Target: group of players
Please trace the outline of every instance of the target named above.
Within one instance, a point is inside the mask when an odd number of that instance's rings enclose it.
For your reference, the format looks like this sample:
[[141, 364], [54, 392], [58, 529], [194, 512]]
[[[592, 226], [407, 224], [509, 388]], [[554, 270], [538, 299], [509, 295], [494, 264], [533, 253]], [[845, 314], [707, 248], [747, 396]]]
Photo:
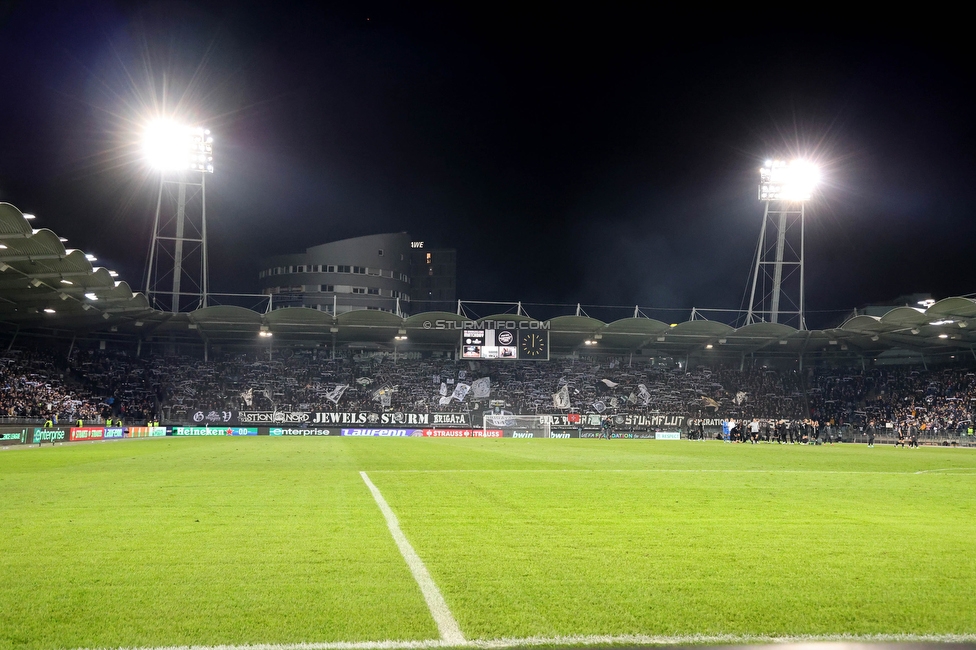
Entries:
[[[841, 431], [837, 427], [810, 419], [802, 420], [776, 420], [755, 418], [750, 421], [729, 421], [717, 437], [729, 443], [748, 442], [754, 444], [762, 443], [831, 445], [842, 441]], [[910, 423], [906, 427], [897, 427], [897, 439], [895, 446], [919, 448], [919, 429]], [[870, 421], [859, 433], [865, 437], [868, 447], [873, 447], [878, 431], [875, 421]], [[704, 427], [700, 421], [693, 421], [688, 434], [689, 439], [705, 439]]]

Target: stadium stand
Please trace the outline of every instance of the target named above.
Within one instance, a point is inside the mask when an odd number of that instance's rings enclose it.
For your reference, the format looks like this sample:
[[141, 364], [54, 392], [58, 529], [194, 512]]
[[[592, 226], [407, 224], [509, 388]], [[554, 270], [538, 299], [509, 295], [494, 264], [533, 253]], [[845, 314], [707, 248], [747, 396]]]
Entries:
[[[206, 362], [196, 358], [153, 355], [138, 359], [123, 353], [76, 349], [68, 359], [42, 349], [13, 349], [0, 358], [0, 405], [5, 422], [42, 421], [50, 416], [62, 422], [119, 418], [133, 424], [160, 417], [169, 424], [189, 423], [195, 411], [271, 411], [448, 412], [477, 414], [491, 408], [524, 414], [565, 414], [568, 409], [555, 407], [554, 396], [564, 388], [574, 412], [613, 415], [681, 414], [692, 420], [810, 419], [846, 431], [859, 431], [874, 420], [882, 435], [915, 425], [923, 440], [967, 432], [971, 426], [976, 394], [976, 374], [962, 367], [928, 371], [911, 368], [855, 370], [809, 369], [803, 372], [770, 369], [685, 368], [654, 363], [627, 363], [624, 359], [587, 358], [532, 362], [473, 362], [444, 359], [397, 359], [381, 354], [346, 355], [335, 358], [315, 351], [293, 351], [285, 359], [272, 361], [253, 355], [238, 354]], [[450, 398], [456, 386], [488, 379], [490, 396]]]

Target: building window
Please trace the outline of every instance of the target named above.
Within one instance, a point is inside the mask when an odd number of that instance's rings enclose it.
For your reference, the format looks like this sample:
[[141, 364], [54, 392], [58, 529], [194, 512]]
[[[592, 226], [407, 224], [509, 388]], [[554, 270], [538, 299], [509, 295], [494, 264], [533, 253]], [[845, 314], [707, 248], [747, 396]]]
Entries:
[[369, 288], [368, 290], [368, 294], [371, 295], [380, 295], [380, 289], [378, 288]]
[[328, 284], [322, 284], [324, 285], [320, 285], [320, 291], [323, 292], [334, 292], [334, 285]]
[[336, 271], [336, 266], [334, 265], [326, 265], [323, 267], [325, 272], [331, 273], [335, 273]]
[[339, 265], [337, 268], [337, 272], [342, 273], [351, 273], [351, 266], [345, 265]]
[[365, 274], [368, 272], [367, 271], [366, 267], [354, 266], [352, 272], [356, 274]]
[[366, 294], [368, 290], [364, 287], [352, 287], [352, 293], [355, 294]]
[[432, 253], [428, 252], [426, 254], [426, 262], [427, 264], [431, 264], [432, 262]]
[[378, 256], [382, 256], [384, 255], [384, 251], [383, 249], [379, 249], [378, 252]]

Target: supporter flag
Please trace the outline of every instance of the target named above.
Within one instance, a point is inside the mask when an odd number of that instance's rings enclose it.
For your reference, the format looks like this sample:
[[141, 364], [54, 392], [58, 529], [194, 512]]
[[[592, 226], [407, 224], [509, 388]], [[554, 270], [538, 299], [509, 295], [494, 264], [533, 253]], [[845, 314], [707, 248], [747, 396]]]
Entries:
[[557, 392], [552, 395], [553, 403], [554, 408], [561, 409], [570, 409], [570, 398], [567, 384], [563, 384]]
[[479, 379], [472, 382], [471, 389], [472, 394], [475, 399], [489, 398], [491, 389], [489, 376]]
[[450, 396], [443, 396], [439, 398], [438, 403], [440, 406], [444, 406], [450, 404], [452, 397]]
[[743, 391], [740, 391], [735, 394], [734, 403], [737, 405], [741, 405], [747, 401], [747, 393]]
[[618, 405], [618, 401], [616, 397], [614, 397], [610, 399], [610, 407], [615, 409]]
[[605, 378], [600, 381], [602, 382], [607, 388], [612, 389], [616, 388], [619, 384], [608, 379]]
[[459, 382], [456, 386], [451, 396], [454, 400], [463, 401], [472, 387], [470, 385]]
[[448, 395], [447, 384], [441, 381], [440, 385], [439, 394], [442, 396], [446, 396]]
[[638, 384], [638, 391], [639, 397], [644, 406], [647, 406], [650, 402], [652, 397], [650, 393], [645, 384]]
[[595, 410], [599, 413], [603, 413], [606, 409], [606, 405], [602, 401], [598, 401], [592, 404], [592, 405], [594, 409]]
[[705, 396], [701, 396], [701, 401], [704, 408], [718, 409], [720, 405], [717, 401], [711, 398]]
[[252, 407], [253, 403], [253, 388], [250, 388], [245, 391], [241, 392], [241, 397], [244, 402], [248, 408]]
[[466, 371], [464, 370], [459, 370], [458, 373], [458, 379], [462, 379], [462, 380], [466, 378]]
[[337, 405], [339, 400], [343, 394], [349, 387], [348, 385], [337, 385], [333, 390], [328, 392], [324, 395], [327, 399]]
[[627, 398], [627, 402], [630, 404], [636, 404], [638, 400], [636, 396], [632, 391]]

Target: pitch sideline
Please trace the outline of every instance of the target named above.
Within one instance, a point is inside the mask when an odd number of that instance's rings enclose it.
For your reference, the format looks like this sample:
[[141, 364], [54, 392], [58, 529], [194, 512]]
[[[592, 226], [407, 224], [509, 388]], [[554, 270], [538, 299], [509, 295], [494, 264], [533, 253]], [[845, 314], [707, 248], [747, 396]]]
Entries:
[[456, 646], [465, 644], [465, 640], [457, 622], [447, 605], [440, 591], [423, 562], [408, 541], [399, 526], [398, 520], [379, 490], [371, 481], [365, 471], [359, 473], [372, 494], [384, 517], [391, 534], [419, 587], [438, 628], [441, 638], [439, 642], [446, 646]]
[[462, 640], [456, 641], [437, 639], [413, 641], [397, 641], [335, 642], [282, 644], [163, 646], [121, 648], [117, 650], [421, 650], [445, 648], [473, 648], [489, 650], [500, 650], [506, 648], [550, 646], [583, 647], [623, 645], [635, 646], [739, 645], [750, 644], [773, 644], [780, 645], [818, 643], [940, 643], [976, 643], [976, 634], [892, 634], [858, 635], [851, 634], [779, 636], [769, 635], [728, 635], [677, 635], [673, 636], [633, 635], [586, 635]]

